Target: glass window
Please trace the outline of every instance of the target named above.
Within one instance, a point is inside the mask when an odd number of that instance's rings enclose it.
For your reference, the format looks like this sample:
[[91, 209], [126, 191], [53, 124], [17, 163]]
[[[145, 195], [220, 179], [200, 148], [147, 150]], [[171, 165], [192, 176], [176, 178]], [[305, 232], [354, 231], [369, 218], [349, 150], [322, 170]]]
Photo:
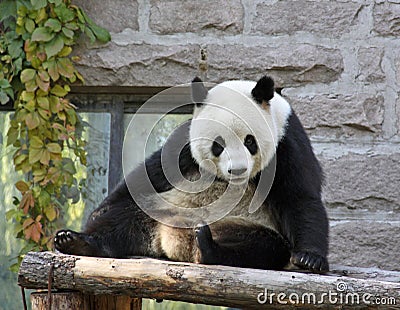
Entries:
[[[124, 147], [128, 149], [130, 154], [129, 158], [124, 158], [124, 163], [125, 165], [129, 166], [129, 171], [131, 170], [143, 161], [147, 157], [157, 150], [163, 145], [170, 134], [178, 126], [191, 118], [191, 114], [168, 114], [163, 116], [162, 114], [124, 114], [124, 131], [126, 134], [129, 124], [135, 115], [134, 121], [136, 124], [135, 128], [141, 128], [140, 132], [134, 133], [129, 132], [132, 136], [125, 137]], [[144, 150], [136, 146], [138, 141], [146, 145], [146, 149]], [[128, 161], [128, 164], [125, 161]]]

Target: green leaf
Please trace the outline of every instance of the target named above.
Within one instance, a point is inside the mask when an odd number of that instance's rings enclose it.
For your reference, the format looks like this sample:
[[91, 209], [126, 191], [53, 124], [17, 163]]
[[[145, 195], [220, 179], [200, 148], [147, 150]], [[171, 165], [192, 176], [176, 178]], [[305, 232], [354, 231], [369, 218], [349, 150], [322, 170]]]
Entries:
[[39, 115], [44, 119], [46, 120], [50, 119], [51, 114], [49, 110], [44, 110], [46, 109], [39, 108], [38, 111]]
[[62, 0], [47, 0], [51, 3], [53, 3], [57, 6], [61, 4], [62, 2]]
[[32, 34], [32, 36], [31, 40], [34, 41], [39, 41], [48, 42], [48, 41], [52, 40], [55, 35], [55, 34], [50, 31], [52, 30], [46, 27], [37, 27]]
[[75, 166], [73, 162], [70, 158], [63, 158], [63, 164], [62, 162], [63, 168], [63, 170], [73, 175], [73, 174], [77, 173], [76, 172]]
[[49, 60], [45, 63], [43, 65], [45, 69], [47, 69], [50, 76], [54, 82], [58, 80], [60, 76], [59, 75], [59, 74], [56, 61], [54, 59], [50, 59], [52, 60]]
[[69, 22], [73, 20], [75, 16], [74, 12], [68, 8], [66, 6], [64, 3], [61, 3], [61, 4], [55, 7], [54, 10], [54, 11], [59, 18], [63, 23]]
[[38, 199], [40, 205], [45, 208], [44, 212], [45, 211], [46, 212], [46, 208], [47, 210], [51, 201], [51, 197], [49, 193], [45, 190], [42, 189], [40, 192]]
[[67, 57], [72, 52], [72, 48], [69, 46], [64, 46], [63, 48], [58, 54], [59, 57]]
[[12, 145], [17, 141], [19, 134], [18, 128], [13, 127], [9, 127], [9, 129], [7, 133], [7, 146]]
[[40, 108], [44, 109], [49, 110], [49, 101], [47, 97], [38, 97], [37, 100], [37, 102]]
[[10, 100], [8, 96], [5, 92], [6, 91], [1, 90], [0, 93], [0, 104], [3, 105], [5, 104]]
[[63, 26], [62, 31], [66, 37], [70, 38], [71, 39], [72, 39], [74, 35], [74, 31], [71, 30], [65, 27], [64, 28]]
[[35, 23], [32, 19], [28, 18], [27, 18], [25, 22], [25, 29], [30, 33], [32, 33], [33, 32], [35, 27]]
[[88, 25], [88, 27], [86, 27], [85, 32], [91, 39], [92, 43], [93, 41], [90, 35], [91, 34], [88, 34], [86, 29], [89, 28], [96, 38], [100, 41], [105, 43], [106, 42], [110, 41], [111, 39], [110, 33], [105, 29], [96, 25], [92, 19], [82, 10], [78, 10], [78, 17], [80, 12], [83, 16]]
[[47, 3], [47, 0], [31, 0], [31, 2], [33, 9], [37, 10], [42, 8], [46, 7]]
[[76, 114], [75, 110], [71, 109], [70, 109], [66, 111], [68, 116], [68, 119], [71, 124], [71, 125], [75, 125], [76, 123]]
[[25, 83], [34, 79], [36, 74], [36, 71], [34, 69], [30, 69], [30, 68], [28, 69], [24, 69], [21, 73], [20, 78], [22, 83]]
[[49, 58], [55, 55], [59, 52], [61, 51], [64, 46], [64, 42], [62, 38], [58, 35], [50, 41], [45, 44], [45, 49], [47, 56], [47, 58]]
[[25, 83], [25, 87], [28, 92], [34, 92], [38, 87], [38, 86], [35, 80], [31, 80]]
[[47, 150], [52, 153], [57, 154], [61, 153], [62, 150], [59, 144], [57, 143], [49, 143], [47, 146]]
[[25, 110], [30, 111], [28, 112], [32, 112], [35, 111], [36, 107], [36, 101], [34, 100], [32, 100], [28, 102], [24, 105]]
[[61, 22], [60, 24], [59, 20], [53, 18], [49, 18], [51, 19], [48, 19], [44, 25], [44, 26], [49, 28], [53, 31], [55, 32], [59, 32], [61, 29]]
[[37, 136], [32, 136], [30, 140], [30, 146], [31, 148], [42, 149], [44, 145], [43, 141]]
[[8, 88], [4, 88], [3, 90], [8, 96], [10, 98], [14, 100], [14, 92], [12, 87]]
[[64, 97], [68, 92], [61, 86], [57, 84], [58, 85], [56, 85], [52, 88], [50, 92], [52, 93], [50, 94], [53, 94], [58, 97]]
[[48, 164], [49, 166], [50, 158], [50, 154], [47, 150], [43, 150], [43, 152], [40, 159], [40, 163], [42, 163], [42, 164], [47, 166]]
[[[56, 113], [60, 111], [61, 107], [60, 103], [60, 99], [56, 96], [50, 96], [49, 100], [50, 102], [50, 109], [52, 113]], [[53, 127], [57, 125], [56, 123], [52, 125], [54, 126]]]
[[[47, 20], [48, 16], [46, 10], [46, 8], [43, 8], [38, 11], [37, 12], [37, 13], [35, 17], [34, 16], [36, 24], [40, 24], [43, 20]], [[33, 13], [36, 13], [34, 10]]]
[[23, 163], [26, 160], [28, 156], [25, 154], [21, 154], [23, 155], [20, 155], [16, 157], [15, 157], [14, 161], [15, 165], [19, 165]]
[[12, 40], [12, 41], [8, 47], [8, 51], [10, 55], [14, 59], [18, 59], [23, 51], [23, 44], [21, 40]]
[[69, 22], [71, 23], [67, 23], [66, 22], [65, 27], [71, 30], [78, 30], [79, 28], [76, 22]]
[[29, 163], [32, 164], [33, 164], [39, 161], [41, 158], [43, 154], [44, 150], [42, 149], [38, 149], [30, 148], [29, 151]]
[[89, 38], [92, 44], [93, 43], [96, 41], [96, 38], [93, 32], [92, 31], [89, 27], [85, 27], [84, 32]]
[[108, 42], [111, 40], [111, 36], [109, 32], [105, 29], [96, 25], [92, 24], [93, 25], [89, 25], [90, 28], [94, 34], [96, 38], [100, 41], [104, 43]]
[[20, 99], [26, 102], [28, 102], [34, 99], [35, 98], [35, 94], [36, 93], [32, 92], [23, 91], [21, 94]]
[[75, 70], [71, 61], [67, 58], [62, 58], [58, 60], [57, 63], [58, 72], [62, 75], [68, 78], [71, 78], [74, 74]]
[[3, 21], [13, 15], [14, 19], [17, 15], [16, 1], [14, 0], [6, 0], [0, 2], [0, 22], [4, 22]]
[[17, 210], [13, 209], [11, 209], [7, 211], [5, 215], [6, 215], [6, 220], [8, 221], [13, 218], [14, 218], [15, 214], [16, 216]]
[[0, 79], [0, 88], [4, 88], [2, 89], [6, 88], [11, 87], [10, 83], [9, 82], [6, 78], [2, 78], [4, 79]]

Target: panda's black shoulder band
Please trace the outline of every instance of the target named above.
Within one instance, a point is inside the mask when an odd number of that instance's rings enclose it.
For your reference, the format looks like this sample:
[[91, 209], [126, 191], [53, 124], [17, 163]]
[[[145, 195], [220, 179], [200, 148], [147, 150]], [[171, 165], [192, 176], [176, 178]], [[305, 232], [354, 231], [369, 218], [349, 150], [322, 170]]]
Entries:
[[255, 101], [259, 103], [260, 104], [264, 102], [268, 103], [273, 97], [274, 95], [274, 82], [272, 78], [267, 76], [263, 76], [257, 83], [255, 87], [253, 89], [251, 93]]
[[192, 99], [193, 103], [195, 103], [197, 107], [201, 106], [205, 100], [208, 94], [208, 90], [205, 87], [202, 80], [198, 77], [195, 77], [192, 82], [191, 87], [192, 95]]

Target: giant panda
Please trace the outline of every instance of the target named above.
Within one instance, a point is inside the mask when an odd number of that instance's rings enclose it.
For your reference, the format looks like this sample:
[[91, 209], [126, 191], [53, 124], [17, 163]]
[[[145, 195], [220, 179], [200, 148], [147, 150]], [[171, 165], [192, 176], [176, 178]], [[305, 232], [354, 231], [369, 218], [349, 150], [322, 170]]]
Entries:
[[[264, 75], [259, 81], [225, 81], [208, 90], [200, 79], [195, 78], [191, 84], [194, 109], [192, 120], [176, 129], [161, 149], [154, 153], [128, 175], [90, 216], [83, 232], [64, 230], [57, 232], [54, 239], [55, 249], [67, 254], [119, 258], [139, 255], [188, 262], [266, 269], [280, 269], [291, 266], [320, 273], [328, 271], [328, 224], [327, 215], [321, 199], [323, 176], [322, 170], [314, 154], [309, 140], [297, 116], [286, 100], [275, 92], [273, 79]], [[208, 215], [197, 210], [212, 205], [216, 211], [228, 208], [228, 213], [211, 220]], [[192, 190], [181, 190], [180, 184], [186, 181], [195, 185]], [[198, 191], [198, 181], [204, 177], [207, 186]], [[162, 204], [175, 206], [190, 211], [181, 213]], [[163, 158], [172, 159], [169, 165], [163, 165]], [[179, 172], [168, 177], [167, 169]], [[150, 214], [160, 210], [157, 220]], [[178, 175], [184, 179], [174, 181], [174, 175]]]

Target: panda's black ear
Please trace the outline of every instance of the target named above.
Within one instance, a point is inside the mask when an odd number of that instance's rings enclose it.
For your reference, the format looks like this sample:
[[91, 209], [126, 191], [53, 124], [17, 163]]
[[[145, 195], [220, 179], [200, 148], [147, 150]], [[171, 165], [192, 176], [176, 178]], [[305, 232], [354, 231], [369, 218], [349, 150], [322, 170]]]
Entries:
[[274, 82], [272, 78], [267, 76], [263, 76], [257, 83], [255, 87], [253, 89], [251, 93], [255, 101], [259, 103], [260, 104], [264, 102], [268, 103], [273, 97], [274, 95]]
[[196, 105], [198, 107], [202, 105], [206, 98], [208, 94], [208, 90], [205, 87], [202, 81], [199, 77], [195, 77], [192, 82], [191, 87], [192, 96], [192, 100]]

